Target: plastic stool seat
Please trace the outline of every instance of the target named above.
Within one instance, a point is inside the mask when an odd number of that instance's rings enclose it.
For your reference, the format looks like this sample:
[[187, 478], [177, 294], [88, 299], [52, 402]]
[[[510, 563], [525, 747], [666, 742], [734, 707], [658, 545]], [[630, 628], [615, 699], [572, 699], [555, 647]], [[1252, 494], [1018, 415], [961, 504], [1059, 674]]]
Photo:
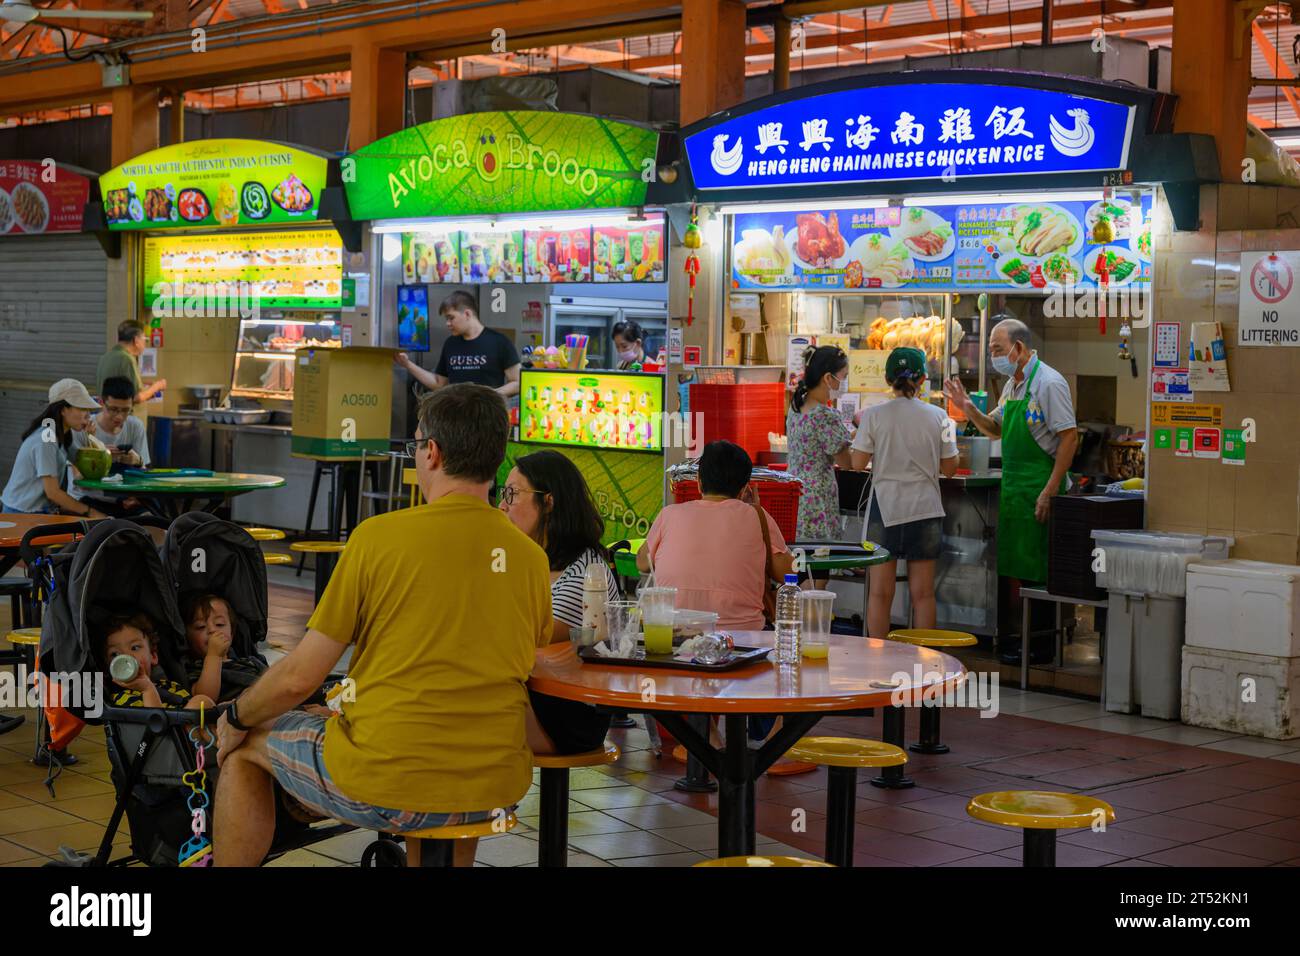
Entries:
[[616, 744], [608, 743], [603, 748], [571, 755], [535, 754], [533, 758], [533, 767], [548, 769], [571, 769], [605, 765], [616, 762], [622, 753]]
[[907, 763], [907, 754], [899, 747], [878, 741], [865, 739], [833, 737], [806, 737], [800, 739], [784, 756], [794, 760], [832, 767], [859, 768], [897, 766]]
[[266, 566], [286, 565], [292, 564], [293, 560], [291, 555], [280, 553], [263, 554], [264, 560]]
[[899, 629], [890, 631], [888, 635], [888, 639], [923, 647], [936, 648], [966, 647], [977, 644], [978, 640], [973, 634], [957, 631], [937, 629]]
[[299, 541], [291, 543], [290, 550], [298, 552], [321, 553], [341, 553], [346, 547], [346, 542], [336, 541], [313, 541]]
[[0, 596], [13, 596], [26, 593], [32, 589], [32, 584], [31, 580], [25, 577], [17, 576], [19, 577], [8, 577], [0, 578]]
[[1113, 808], [1106, 802], [1086, 795], [1044, 791], [998, 791], [973, 796], [967, 806], [967, 813], [976, 819], [993, 824], [1031, 829], [1078, 829], [1091, 827], [1098, 818], [1099, 810], [1107, 824], [1116, 820]]
[[263, 541], [283, 540], [286, 536], [285, 532], [278, 529], [259, 527], [248, 527], [244, 529], [254, 540]]
[[34, 628], [22, 628], [10, 631], [6, 634], [6, 639], [10, 644], [26, 646], [39, 647], [41, 636], [41, 629], [38, 627]]
[[694, 867], [760, 868], [781, 867], [834, 867], [830, 863], [789, 856], [735, 856], [703, 861], [692, 865]]
[[396, 831], [395, 835], [408, 839], [445, 840], [455, 840], [487, 837], [506, 832], [514, 828], [518, 822], [516, 815], [512, 811], [503, 819], [492, 819], [476, 823], [448, 826], [412, 831]]

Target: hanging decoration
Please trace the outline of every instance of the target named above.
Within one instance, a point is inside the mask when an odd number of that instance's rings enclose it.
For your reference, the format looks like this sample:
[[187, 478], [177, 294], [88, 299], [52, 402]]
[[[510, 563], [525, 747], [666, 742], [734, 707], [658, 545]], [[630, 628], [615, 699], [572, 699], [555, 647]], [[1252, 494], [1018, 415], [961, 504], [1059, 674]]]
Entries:
[[688, 305], [686, 323], [689, 328], [693, 323], [693, 301], [697, 278], [701, 265], [697, 251], [702, 245], [702, 237], [698, 222], [698, 212], [696, 204], [692, 204], [690, 221], [683, 236], [683, 246], [689, 250], [685, 260], [684, 269], [689, 281]]

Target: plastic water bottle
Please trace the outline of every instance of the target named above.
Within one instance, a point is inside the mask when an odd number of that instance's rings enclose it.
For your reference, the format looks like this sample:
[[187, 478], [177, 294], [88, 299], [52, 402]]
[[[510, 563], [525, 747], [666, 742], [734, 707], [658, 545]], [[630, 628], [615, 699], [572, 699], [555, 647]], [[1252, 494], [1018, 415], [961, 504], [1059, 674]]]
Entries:
[[607, 639], [608, 633], [606, 617], [607, 581], [608, 570], [602, 562], [596, 561], [589, 565], [584, 576], [582, 625], [584, 630], [590, 630], [590, 641], [593, 646]]
[[776, 597], [776, 663], [796, 665], [800, 662], [800, 640], [801, 620], [799, 602], [800, 589], [797, 583], [798, 579], [796, 574], [787, 574], [784, 578], [784, 584], [778, 589]]

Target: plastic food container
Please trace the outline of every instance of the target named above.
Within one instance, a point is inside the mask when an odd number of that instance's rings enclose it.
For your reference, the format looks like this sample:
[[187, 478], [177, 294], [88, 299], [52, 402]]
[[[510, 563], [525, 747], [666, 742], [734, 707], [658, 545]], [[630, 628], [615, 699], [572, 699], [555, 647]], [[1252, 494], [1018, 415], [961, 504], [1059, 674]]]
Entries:
[[1186, 593], [1187, 564], [1197, 561], [1227, 559], [1235, 541], [1234, 537], [1127, 530], [1093, 530], [1092, 538], [1103, 552], [1105, 570], [1096, 572], [1097, 586], [1111, 590], [1182, 598]]
[[716, 630], [719, 615], [713, 612], [689, 609], [678, 609], [674, 611], [673, 628], [673, 635], [675, 639], [691, 637]]

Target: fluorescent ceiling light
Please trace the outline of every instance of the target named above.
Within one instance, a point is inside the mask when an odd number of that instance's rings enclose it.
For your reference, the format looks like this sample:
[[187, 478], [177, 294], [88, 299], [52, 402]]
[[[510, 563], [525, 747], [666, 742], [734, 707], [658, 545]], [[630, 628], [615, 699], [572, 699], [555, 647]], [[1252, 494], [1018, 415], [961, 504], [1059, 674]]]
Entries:
[[1079, 189], [1042, 192], [967, 194], [938, 194], [927, 196], [908, 197], [903, 200], [903, 206], [953, 205], [1006, 204], [1033, 202], [1082, 201], [1095, 201], [1102, 198], [1102, 189]]
[[662, 220], [662, 211], [646, 209], [645, 220], [634, 219], [629, 212], [606, 213], [585, 210], [511, 215], [455, 218], [428, 218], [405, 220], [387, 220], [373, 224], [372, 231], [378, 235], [455, 230], [505, 231], [522, 229], [577, 228], [589, 225], [598, 226], [623, 226], [627, 224]]
[[828, 201], [813, 199], [797, 202], [784, 202], [733, 204], [724, 204], [719, 207], [720, 212], [727, 214], [750, 213], [802, 212], [813, 210], [820, 211], [831, 211], [841, 209], [882, 208], [889, 204], [888, 199], [878, 198], [867, 198], [863, 199]]
[[1274, 138], [1274, 142], [1281, 148], [1288, 149], [1300, 148], [1300, 135], [1284, 136]]

